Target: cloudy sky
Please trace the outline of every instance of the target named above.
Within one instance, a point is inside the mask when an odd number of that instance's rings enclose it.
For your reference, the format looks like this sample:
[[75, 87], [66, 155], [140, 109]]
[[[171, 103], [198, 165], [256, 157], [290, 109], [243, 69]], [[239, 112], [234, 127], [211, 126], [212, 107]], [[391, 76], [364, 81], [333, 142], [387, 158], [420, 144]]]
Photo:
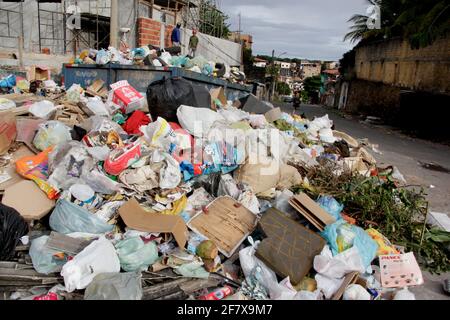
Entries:
[[343, 43], [343, 37], [348, 31], [350, 24], [346, 22], [353, 14], [358, 13], [364, 14], [368, 6], [367, 0], [222, 0], [218, 1], [223, 12], [230, 16], [231, 27], [232, 31], [238, 30], [238, 14], [241, 13], [242, 19], [241, 29], [246, 33], [253, 35], [253, 48], [254, 54], [262, 54], [271, 55], [272, 49], [276, 49], [276, 56], [286, 51], [288, 57], [293, 57], [324, 60], [338, 60], [347, 51], [354, 46], [349, 42]]

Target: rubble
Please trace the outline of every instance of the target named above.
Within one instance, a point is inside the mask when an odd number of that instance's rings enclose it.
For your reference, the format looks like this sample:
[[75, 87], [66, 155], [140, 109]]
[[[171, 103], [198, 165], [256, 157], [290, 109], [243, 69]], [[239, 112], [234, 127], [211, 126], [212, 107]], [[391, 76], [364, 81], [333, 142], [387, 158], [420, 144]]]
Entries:
[[[403, 188], [407, 181], [396, 167], [379, 168], [374, 157], [363, 146], [372, 146], [335, 129], [328, 116], [312, 120], [285, 113], [251, 95], [243, 99], [229, 101], [223, 88], [212, 89], [196, 88], [187, 80], [167, 79], [149, 84], [146, 97], [124, 80], [107, 87], [100, 79], [84, 88], [76, 84], [67, 89], [55, 83], [46, 67], [34, 67], [26, 80], [8, 76], [1, 81], [4, 95], [0, 97], [0, 189], [1, 199], [0, 266], [0, 292], [4, 299], [68, 300], [149, 299], [245, 300], [276, 299], [305, 300], [366, 300], [391, 299], [414, 298], [403, 287], [421, 285], [423, 281], [418, 263], [439, 272], [448, 270], [448, 259], [443, 248], [448, 241], [448, 230], [427, 229], [425, 215], [436, 225], [443, 225], [435, 212], [428, 216], [423, 195]], [[200, 58], [177, 57], [153, 48], [138, 48], [124, 54], [111, 47], [107, 50], [83, 52], [73, 63], [161, 64], [183, 67], [212, 76], [217, 65]], [[223, 77], [242, 79], [242, 74], [225, 66]], [[404, 262], [398, 269], [391, 268], [389, 263], [393, 258]], [[407, 239], [402, 229], [412, 230], [413, 237]], [[430, 249], [434, 261], [425, 261]], [[401, 277], [406, 273], [414, 275], [412, 279]]]

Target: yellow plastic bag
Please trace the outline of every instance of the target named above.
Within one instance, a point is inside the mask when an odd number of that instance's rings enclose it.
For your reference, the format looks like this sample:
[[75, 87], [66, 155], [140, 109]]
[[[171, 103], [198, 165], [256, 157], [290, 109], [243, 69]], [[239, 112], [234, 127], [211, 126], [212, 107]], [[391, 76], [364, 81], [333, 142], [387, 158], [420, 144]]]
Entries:
[[400, 254], [401, 253], [397, 250], [395, 248], [385, 236], [376, 230], [372, 228], [371, 228], [366, 230], [366, 231], [371, 238], [378, 244], [378, 247], [377, 256], [384, 255], [396, 254]]

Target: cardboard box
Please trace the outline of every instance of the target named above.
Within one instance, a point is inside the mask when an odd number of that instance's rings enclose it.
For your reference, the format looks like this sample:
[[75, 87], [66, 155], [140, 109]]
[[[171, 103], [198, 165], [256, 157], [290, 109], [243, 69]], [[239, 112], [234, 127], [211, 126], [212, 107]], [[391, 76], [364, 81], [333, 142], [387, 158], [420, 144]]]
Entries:
[[110, 85], [113, 91], [112, 96], [112, 102], [122, 109], [123, 113], [129, 114], [143, 107], [145, 103], [145, 98], [135, 89], [129, 84], [127, 80], [123, 80], [118, 82]]
[[188, 223], [188, 227], [197, 233], [207, 238], [216, 244], [220, 252], [228, 258], [232, 256], [235, 251], [255, 228], [257, 224], [257, 217], [250, 211], [241, 204], [227, 195], [226, 197], [219, 197], [206, 207], [206, 211], [200, 212], [191, 219]]
[[225, 95], [224, 89], [221, 86], [220, 88], [212, 89], [210, 90], [211, 100], [211, 109], [213, 110], [217, 110], [217, 105], [216, 100], [220, 103], [219, 107], [224, 108], [227, 106], [227, 99]]
[[17, 183], [9, 187], [5, 190], [2, 202], [5, 205], [16, 209], [23, 218], [28, 221], [39, 220], [49, 213], [55, 206], [55, 200], [49, 200], [44, 192], [40, 190], [38, 186], [33, 181], [25, 180]]
[[0, 119], [0, 154], [7, 152], [11, 144], [15, 140], [17, 133], [17, 131], [15, 115], [10, 111], [6, 112], [2, 112]]
[[137, 200], [133, 198], [126, 203], [119, 209], [119, 213], [128, 228], [144, 232], [165, 233], [172, 233], [179, 247], [184, 248], [186, 244], [188, 236], [188, 231], [184, 220], [179, 216], [171, 216], [147, 211], [139, 204]]
[[282, 115], [282, 113], [281, 108], [275, 108], [266, 113], [265, 116], [266, 120], [270, 123], [274, 122], [280, 119]]
[[30, 81], [38, 80], [43, 81], [52, 79], [51, 78], [51, 73], [49, 68], [41, 66], [31, 66], [28, 72], [27, 76], [27, 80]]
[[245, 111], [249, 113], [257, 114], [261, 114], [263, 115], [272, 110], [273, 108], [266, 104], [260, 100], [255, 96], [251, 93], [247, 98], [245, 102], [243, 107], [243, 111]]
[[293, 220], [289, 218], [283, 213], [271, 207], [263, 216], [260, 222], [260, 226], [268, 238], [264, 239], [259, 245], [256, 252], [256, 256], [269, 266], [275, 273], [284, 278], [289, 276], [293, 286], [298, 285], [309, 272], [313, 264], [314, 257], [320, 253], [325, 245], [325, 240], [319, 235]]
[[382, 286], [386, 288], [397, 288], [422, 285], [424, 282], [422, 273], [413, 253], [411, 252], [406, 254], [384, 255], [379, 256], [381, 277]]
[[337, 220], [323, 209], [314, 201], [307, 195], [303, 193], [293, 197], [288, 203], [310, 222], [318, 229], [322, 232], [326, 226], [332, 224]]

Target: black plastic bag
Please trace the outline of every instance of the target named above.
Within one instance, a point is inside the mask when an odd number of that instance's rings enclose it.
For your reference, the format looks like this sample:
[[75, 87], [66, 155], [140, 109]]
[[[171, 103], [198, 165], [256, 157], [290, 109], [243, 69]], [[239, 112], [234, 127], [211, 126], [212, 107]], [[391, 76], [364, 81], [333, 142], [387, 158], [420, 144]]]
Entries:
[[153, 82], [147, 89], [147, 97], [149, 109], [154, 122], [159, 116], [170, 122], [178, 122], [177, 115], [176, 116], [177, 110], [181, 105], [185, 105], [193, 107], [197, 107], [197, 103], [192, 84], [187, 80], [180, 78], [169, 78]]
[[28, 233], [28, 225], [20, 214], [14, 209], [10, 207], [4, 205], [0, 203], [0, 261], [9, 261], [14, 257], [15, 249], [21, 238]]

